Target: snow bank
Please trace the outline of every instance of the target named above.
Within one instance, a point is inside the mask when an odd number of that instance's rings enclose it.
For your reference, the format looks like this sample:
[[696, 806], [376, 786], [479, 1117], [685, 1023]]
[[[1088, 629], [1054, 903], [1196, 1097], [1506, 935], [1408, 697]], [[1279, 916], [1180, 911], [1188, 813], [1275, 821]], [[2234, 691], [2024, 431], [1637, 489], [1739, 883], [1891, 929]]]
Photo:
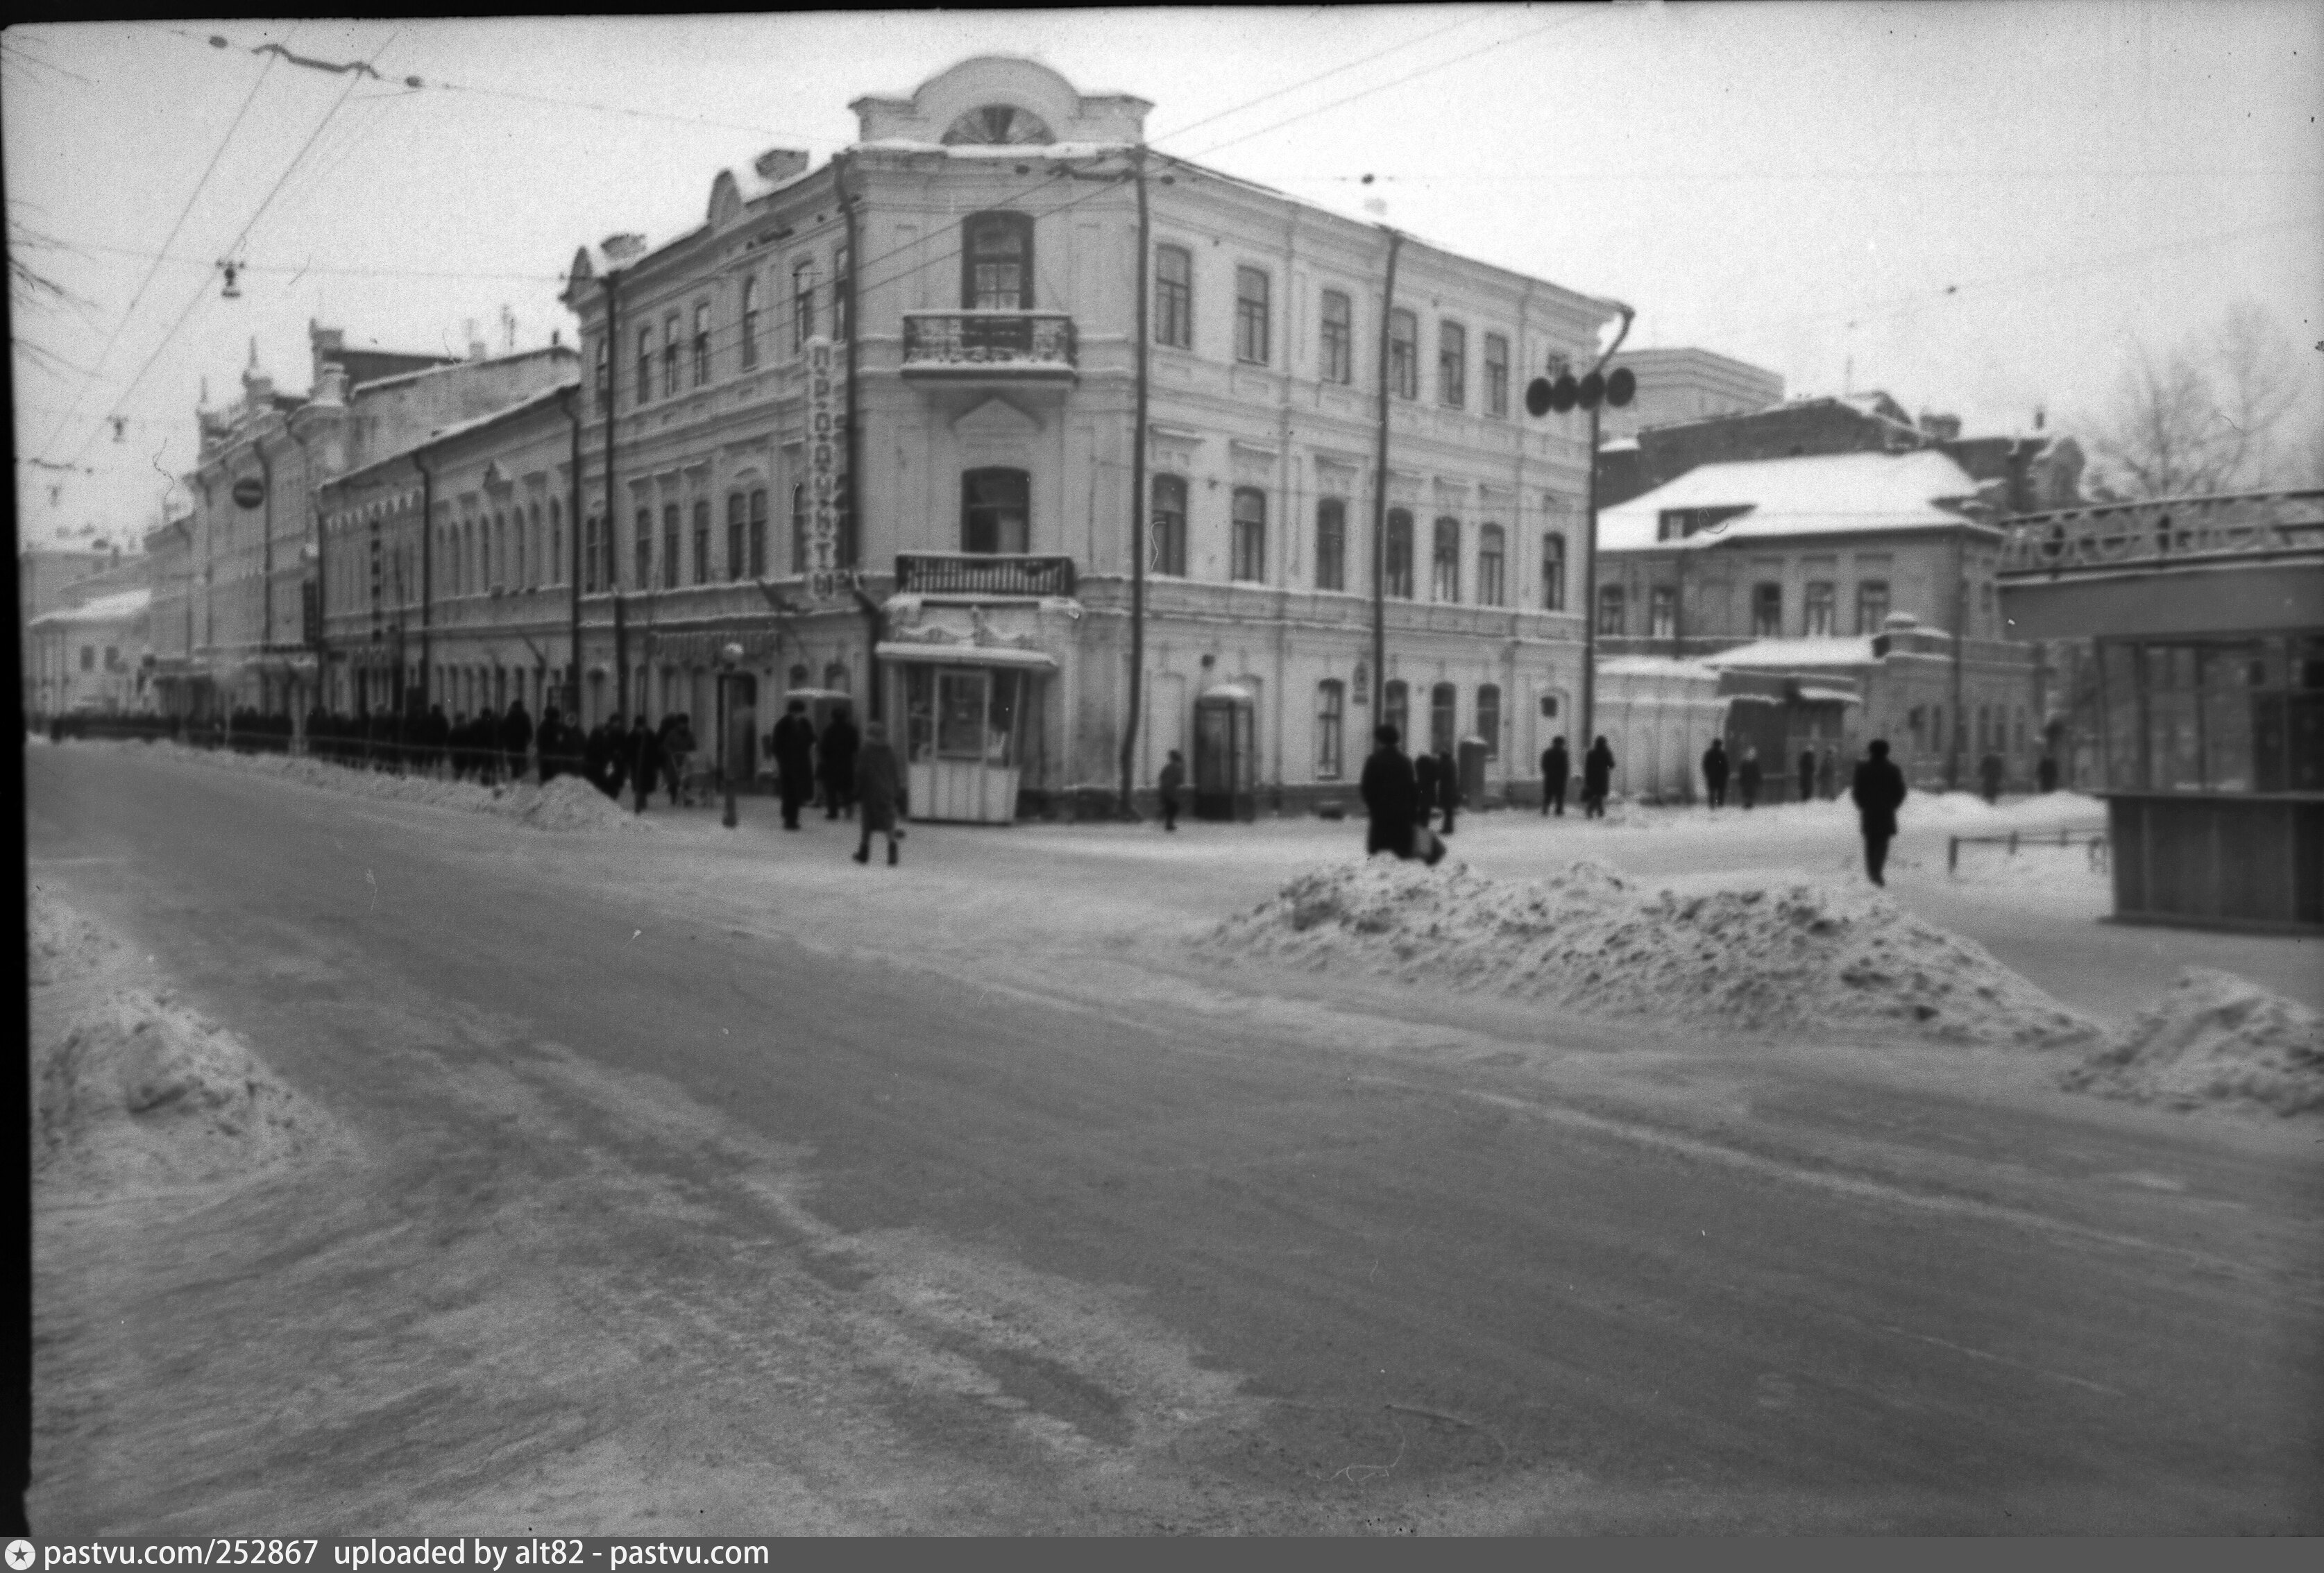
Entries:
[[1605, 865], [1584, 861], [1543, 881], [1493, 881], [1454, 863], [1434, 870], [1382, 858], [1368, 864], [1328, 867], [1300, 875], [1250, 914], [1229, 919], [1195, 943], [1220, 961], [1256, 957], [1315, 970], [1362, 970], [1464, 991], [1489, 989], [1598, 1017], [1638, 1017], [1733, 1031], [1829, 1034], [2032, 1048], [2091, 1044], [2099, 1030], [1974, 944], [1908, 915], [1884, 897], [1798, 882], [1693, 894], [1648, 893]]
[[372, 798], [455, 807], [512, 819], [537, 828], [552, 831], [593, 830], [651, 831], [657, 827], [641, 816], [625, 811], [580, 777], [558, 776], [545, 787], [530, 782], [487, 786], [472, 781], [396, 774], [284, 755], [235, 753], [221, 750], [179, 750], [174, 757], [213, 767], [272, 776], [317, 788]]
[[2114, 1040], [2060, 1078], [2065, 1088], [2143, 1102], [2157, 1101], [2182, 1109], [2219, 1104], [2285, 1115], [2324, 1110], [2324, 1016], [2227, 971], [2189, 967], [2165, 995]]
[[122, 943], [36, 888], [28, 905], [34, 1031], [32, 1162], [37, 1183], [101, 1194], [175, 1189], [246, 1175], [297, 1160], [333, 1139], [328, 1117], [279, 1080], [238, 1039], [180, 1006], [168, 992], [122, 984]]

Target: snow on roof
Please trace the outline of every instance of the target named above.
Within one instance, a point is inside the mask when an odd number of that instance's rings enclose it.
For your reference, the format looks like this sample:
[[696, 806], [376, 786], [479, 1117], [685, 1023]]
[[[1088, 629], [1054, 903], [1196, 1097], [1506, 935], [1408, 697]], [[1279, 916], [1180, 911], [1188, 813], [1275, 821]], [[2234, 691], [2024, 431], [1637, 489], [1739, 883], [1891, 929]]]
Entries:
[[1694, 677], [1715, 681], [1717, 674], [1713, 667], [1701, 659], [1646, 655], [1628, 655], [1603, 659], [1596, 664], [1600, 676], [1664, 676]]
[[429, 446], [493, 425], [558, 399], [577, 384], [577, 375], [480, 416], [431, 429], [428, 441], [414, 447]]
[[94, 599], [78, 607], [60, 609], [34, 619], [32, 626], [115, 622], [134, 617], [148, 609], [152, 596], [151, 588], [141, 588]]
[[1871, 636], [1762, 639], [1703, 658], [1703, 664], [1715, 668], [1777, 669], [1868, 665], [1875, 660]]
[[1600, 453], [1637, 452], [1641, 445], [1634, 436], [1609, 440], [1601, 443]]
[[937, 154], [957, 159], [1010, 160], [1056, 159], [1079, 159], [1124, 153], [1137, 144], [1127, 143], [1068, 143], [990, 144], [949, 144], [902, 138], [884, 138], [856, 143], [861, 150]]
[[[1858, 453], [1705, 464], [1637, 498], [1600, 511], [1599, 545], [1605, 551], [1660, 547], [1708, 547], [1726, 539], [1881, 529], [1906, 529], [1961, 523], [1964, 516], [1941, 505], [1946, 500], [1975, 498], [1979, 484], [1948, 455], [1930, 448], [1900, 454]], [[1682, 540], [1658, 541], [1659, 516], [1664, 511], [1741, 506], [1750, 511]]]
[[469, 366], [508, 363], [542, 355], [575, 356], [576, 353], [569, 345], [553, 345], [477, 360], [457, 359], [412, 371], [366, 381], [354, 385], [350, 391], [377, 390], [440, 374]]

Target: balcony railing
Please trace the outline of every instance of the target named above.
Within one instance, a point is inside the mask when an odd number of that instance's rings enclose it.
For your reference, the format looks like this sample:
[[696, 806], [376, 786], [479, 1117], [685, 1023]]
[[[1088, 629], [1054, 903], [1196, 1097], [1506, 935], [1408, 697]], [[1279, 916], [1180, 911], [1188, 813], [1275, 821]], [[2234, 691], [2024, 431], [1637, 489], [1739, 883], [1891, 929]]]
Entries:
[[2193, 558], [2252, 557], [2324, 551], [2324, 490], [2310, 489], [2100, 504], [2008, 519], [1997, 571], [2003, 574], [2048, 574], [2135, 565], [2144, 566]]
[[929, 553], [899, 555], [896, 560], [897, 593], [987, 595], [998, 597], [1071, 597], [1075, 590], [1074, 561], [1069, 557], [1051, 556]]
[[1001, 375], [1014, 379], [1074, 376], [1076, 363], [1074, 322], [1068, 314], [1001, 310], [966, 310], [945, 312], [904, 312], [904, 374], [952, 377]]

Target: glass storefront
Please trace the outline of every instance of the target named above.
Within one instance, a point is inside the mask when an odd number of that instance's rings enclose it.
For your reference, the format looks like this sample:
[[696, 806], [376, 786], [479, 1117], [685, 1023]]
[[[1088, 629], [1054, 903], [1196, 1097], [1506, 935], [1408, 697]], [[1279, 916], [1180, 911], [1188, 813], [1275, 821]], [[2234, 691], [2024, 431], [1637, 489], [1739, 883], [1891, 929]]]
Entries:
[[2324, 639], [2297, 635], [2240, 639], [2153, 641], [2102, 640], [2098, 647], [2106, 785], [2118, 790], [2233, 793], [2324, 791]]

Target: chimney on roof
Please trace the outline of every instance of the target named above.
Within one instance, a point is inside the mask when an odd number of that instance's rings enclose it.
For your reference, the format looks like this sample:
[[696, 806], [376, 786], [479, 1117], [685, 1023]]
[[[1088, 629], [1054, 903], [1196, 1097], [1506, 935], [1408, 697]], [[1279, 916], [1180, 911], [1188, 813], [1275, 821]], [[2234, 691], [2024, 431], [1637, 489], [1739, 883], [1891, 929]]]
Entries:
[[753, 161], [752, 168], [761, 179], [771, 184], [787, 180], [803, 172], [808, 165], [809, 154], [804, 150], [776, 148], [761, 152]]
[[1955, 440], [1960, 436], [1961, 419], [1958, 415], [1930, 412], [1923, 410], [1918, 418], [1918, 426], [1923, 435], [1936, 441]]
[[324, 365], [315, 385], [314, 402], [320, 405], [344, 405], [346, 391], [347, 375], [345, 367], [335, 362]]
[[644, 235], [625, 232], [607, 236], [601, 244], [603, 252], [609, 262], [614, 263], [625, 263], [644, 252], [646, 248]]
[[464, 327], [467, 345], [467, 359], [471, 361], [481, 361], [486, 357], [487, 347], [484, 342], [478, 335], [476, 318], [464, 319]]

